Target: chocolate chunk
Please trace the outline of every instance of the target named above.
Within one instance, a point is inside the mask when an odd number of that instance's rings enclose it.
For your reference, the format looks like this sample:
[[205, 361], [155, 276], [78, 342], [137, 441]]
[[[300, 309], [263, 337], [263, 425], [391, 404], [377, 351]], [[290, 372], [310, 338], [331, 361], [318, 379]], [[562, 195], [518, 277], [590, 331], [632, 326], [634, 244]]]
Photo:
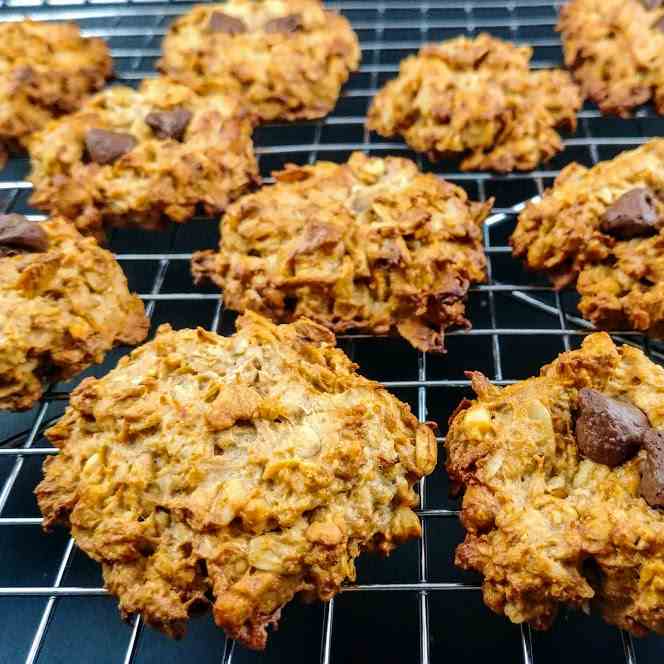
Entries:
[[31, 221], [19, 214], [0, 215], [0, 256], [11, 256], [21, 253], [44, 252], [48, 250], [48, 237], [46, 233], [38, 222]]
[[278, 33], [292, 33], [303, 27], [302, 19], [300, 14], [292, 14], [286, 16], [273, 19], [265, 23], [264, 27], [264, 31], [269, 34]]
[[138, 142], [131, 134], [94, 128], [87, 131], [85, 137], [85, 141], [88, 154], [91, 160], [96, 163], [102, 165], [111, 164], [119, 158], [130, 151]]
[[652, 429], [645, 434], [643, 443], [646, 451], [646, 457], [641, 466], [641, 478], [640, 491], [641, 495], [651, 507], [664, 507], [664, 432]]
[[627, 239], [639, 236], [645, 236], [655, 234], [659, 227], [659, 218], [656, 207], [654, 193], [648, 187], [639, 187], [630, 190], [618, 198], [606, 211], [602, 220], [600, 228], [604, 232], [620, 239]]
[[593, 461], [614, 467], [623, 463], [636, 454], [642, 443], [645, 434], [649, 429], [649, 422], [647, 416], [641, 410], [626, 402], [609, 397], [594, 389], [584, 388], [579, 393], [579, 413], [576, 423], [576, 438], [580, 453]]
[[646, 9], [651, 10], [658, 8], [664, 4], [664, 0], [639, 0], [641, 5]]
[[209, 30], [214, 33], [222, 33], [230, 35], [235, 35], [245, 33], [247, 32], [247, 27], [245, 23], [242, 19], [234, 17], [221, 11], [214, 11], [210, 17], [208, 25]]
[[22, 65], [13, 70], [13, 80], [17, 83], [21, 84], [25, 83], [29, 83], [32, 79], [35, 73], [33, 68], [28, 65]]
[[177, 108], [171, 111], [151, 111], [145, 118], [146, 124], [152, 128], [157, 137], [163, 139], [172, 138], [181, 142], [186, 129], [192, 117], [192, 112], [182, 108]]
[[664, 32], [664, 17], [662, 18], [661, 18], [652, 25], [652, 28], [657, 30], [660, 31]]

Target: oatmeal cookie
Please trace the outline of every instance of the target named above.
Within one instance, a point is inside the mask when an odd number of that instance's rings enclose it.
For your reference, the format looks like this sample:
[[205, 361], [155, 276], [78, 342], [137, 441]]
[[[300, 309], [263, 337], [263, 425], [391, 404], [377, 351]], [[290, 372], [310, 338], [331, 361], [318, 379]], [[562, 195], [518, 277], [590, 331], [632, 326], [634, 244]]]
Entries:
[[112, 61], [105, 42], [97, 38], [82, 38], [78, 28], [74, 23], [52, 23], [23, 20], [25, 21], [0, 23], [0, 168], [5, 162], [8, 150], [22, 147], [30, 136], [54, 118], [76, 110], [88, 95], [100, 89], [112, 74]]
[[433, 470], [436, 460], [436, 439], [430, 427], [419, 423], [408, 408], [379, 385], [356, 374], [356, 367], [334, 344], [334, 335], [306, 318], [280, 327], [251, 312], [237, 320], [238, 333], [225, 338], [202, 329], [174, 331], [167, 325], [160, 328], [155, 339], [121, 360], [117, 368], [101, 379], [88, 378], [73, 393], [65, 416], [46, 433], [61, 452], [45, 462], [45, 477], [35, 492], [48, 529], [57, 521], [68, 525], [79, 547], [101, 564], [106, 585], [118, 598], [123, 617], [139, 611], [148, 623], [175, 637], [182, 634], [191, 611], [212, 605], [215, 621], [231, 637], [256, 650], [265, 647], [267, 626], [278, 622], [282, 607], [297, 594], [308, 600], [330, 600], [346, 580], [355, 580], [355, 558], [365, 549], [387, 554], [403, 541], [420, 536], [420, 523], [412, 508], [419, 502], [412, 488], [415, 481]]
[[562, 36], [565, 64], [571, 69], [583, 92], [599, 106], [602, 112], [627, 117], [633, 108], [652, 99], [659, 113], [664, 113], [664, 3], [654, 0], [573, 0], [561, 8], [558, 29]]
[[576, 128], [576, 113], [583, 102], [578, 89], [567, 72], [556, 69], [535, 71], [528, 68], [533, 49], [521, 47], [484, 34], [472, 39], [462, 37], [422, 48], [417, 56], [411, 56], [402, 61], [398, 77], [388, 83], [375, 97], [368, 112], [367, 127], [386, 137], [401, 135], [415, 151], [426, 153], [431, 161], [457, 154], [463, 155], [461, 170], [483, 169], [503, 172], [532, 169], [564, 148], [556, 127], [562, 126], [572, 130]]
[[471, 203], [462, 189], [430, 174], [422, 174], [412, 161], [399, 158], [371, 158], [356, 152], [345, 165], [324, 162], [302, 167], [291, 165], [274, 175], [278, 184], [266, 187], [231, 206], [222, 220], [220, 252], [207, 251], [195, 253], [191, 266], [197, 283], [209, 278], [222, 288], [225, 306], [238, 311], [252, 310], [284, 323], [305, 315], [338, 333], [357, 330], [383, 335], [395, 330], [417, 348], [426, 351], [443, 349], [443, 332], [448, 326], [466, 326], [464, 299], [470, 284], [485, 280], [485, 268], [481, 225], [493, 202]]
[[199, 204], [210, 214], [218, 213], [259, 180], [251, 137], [252, 123], [236, 98], [218, 94], [202, 97], [183, 86], [161, 78], [144, 80], [138, 91], [122, 86], [113, 87], [93, 97], [76, 113], [52, 122], [29, 141], [32, 170], [29, 178], [36, 188], [30, 200], [34, 206], [68, 217], [83, 232], [101, 234], [104, 225], [122, 226], [137, 225], [146, 228], [160, 228], [170, 220], [180, 223], [188, 221]]
[[651, 362], [640, 350], [629, 346], [616, 347], [606, 333], [587, 336], [581, 349], [562, 354], [535, 377], [502, 389], [494, 386], [480, 373], [471, 374], [477, 401], [464, 401], [452, 417], [446, 441], [448, 471], [456, 486], [465, 488], [461, 519], [468, 533], [456, 552], [455, 564], [482, 573], [484, 602], [492, 609], [517, 623], [527, 622], [539, 629], [548, 629], [561, 605], [598, 609], [609, 622], [640, 636], [651, 630], [664, 635], [664, 513], [659, 508], [664, 506], [664, 368]]
[[539, 201], [529, 204], [521, 214], [511, 240], [515, 255], [523, 258], [530, 269], [547, 271], [558, 288], [576, 282], [581, 298], [579, 308], [583, 316], [604, 329], [633, 329], [661, 338], [664, 331], [664, 139], [655, 139], [637, 149], [622, 153], [615, 158], [588, 169], [576, 163], [568, 165]]
[[163, 55], [157, 66], [163, 72], [197, 90], [218, 90], [242, 95], [253, 111], [264, 121], [308, 119], [323, 117], [332, 110], [350, 73], [358, 68], [361, 55], [357, 37], [344, 17], [325, 10], [319, 0], [273, 0], [262, 2], [251, 0], [230, 0], [223, 4], [198, 5], [172, 24], [163, 42]]
[[32, 222], [18, 214], [0, 215], [0, 409], [22, 410], [29, 408], [41, 397], [44, 383], [68, 379], [92, 364], [101, 362], [106, 352], [118, 343], [135, 344], [145, 339], [148, 325], [141, 300], [128, 292], [126, 278], [111, 253], [99, 247], [93, 238], [83, 238], [69, 222], [56, 217], [42, 223]]

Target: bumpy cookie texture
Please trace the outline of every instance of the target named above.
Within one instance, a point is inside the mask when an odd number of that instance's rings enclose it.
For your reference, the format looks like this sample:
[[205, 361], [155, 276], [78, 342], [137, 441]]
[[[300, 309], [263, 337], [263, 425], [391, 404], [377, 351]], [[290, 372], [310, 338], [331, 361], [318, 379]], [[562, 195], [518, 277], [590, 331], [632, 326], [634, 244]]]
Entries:
[[345, 165], [323, 162], [303, 167], [290, 166], [274, 174], [278, 184], [266, 187], [231, 206], [222, 220], [220, 252], [196, 252], [191, 266], [197, 282], [210, 278], [222, 288], [225, 306], [239, 311], [252, 310], [284, 323], [302, 316], [309, 317], [339, 333], [356, 330], [385, 335], [395, 330], [420, 350], [443, 350], [443, 331], [450, 326], [466, 325], [464, 300], [470, 284], [486, 278], [481, 226], [493, 203], [471, 203], [461, 188], [420, 172], [412, 161], [398, 158], [370, 158], [356, 152]]
[[20, 410], [29, 408], [41, 397], [44, 382], [53, 382], [70, 378], [90, 365], [102, 361], [106, 352], [118, 343], [135, 344], [145, 339], [148, 327], [141, 299], [129, 293], [125, 276], [111, 253], [99, 247], [93, 238], [83, 238], [73, 226], [61, 218], [54, 218], [42, 223], [31, 222], [19, 215], [0, 215], [0, 409]]
[[628, 117], [632, 109], [652, 99], [659, 113], [664, 113], [664, 5], [657, 0], [573, 0], [561, 8], [558, 29], [562, 34], [565, 63], [572, 71], [585, 95], [597, 103], [602, 112]]
[[[648, 436], [660, 436], [664, 421], [664, 369], [648, 360], [641, 351], [629, 346], [616, 347], [605, 332], [587, 337], [581, 349], [563, 354], [536, 377], [502, 389], [491, 385], [481, 373], [471, 375], [477, 400], [463, 403], [453, 416], [446, 441], [448, 473], [457, 485], [465, 488], [461, 518], [468, 534], [456, 552], [456, 564], [482, 573], [485, 604], [517, 623], [528, 622], [540, 630], [550, 626], [560, 605], [599, 609], [607, 621], [642, 636], [650, 630], [664, 634], [664, 512], [649, 504], [655, 494], [664, 495], [664, 458], [658, 460]], [[642, 412], [651, 427], [639, 437], [642, 447], [638, 455], [613, 468], [580, 455], [575, 436], [575, 419], [578, 415], [580, 391], [590, 388]], [[600, 438], [608, 433], [600, 429], [594, 433]]]
[[78, 27], [72, 23], [59, 24], [26, 20], [19, 22], [7, 22], [0, 24], [0, 167], [5, 163], [8, 150], [23, 146], [32, 133], [42, 128], [52, 119], [76, 110], [88, 95], [100, 89], [112, 73], [112, 61], [105, 42], [97, 38], [86, 39], [81, 37]]
[[577, 280], [577, 288], [581, 296], [579, 308], [584, 317], [603, 329], [634, 329], [658, 338], [664, 334], [664, 140], [656, 139], [635, 150], [622, 153], [611, 161], [602, 162], [589, 170], [578, 164], [571, 164], [562, 171], [551, 189], [547, 190], [540, 201], [529, 204], [519, 217], [517, 227], [511, 239], [515, 255], [523, 258], [529, 268], [548, 272], [556, 285], [561, 287]]
[[174, 331], [162, 325], [155, 339], [121, 360], [117, 368], [100, 380], [88, 379], [75, 390], [63, 419], [46, 433], [61, 452], [45, 463], [45, 478], [35, 491], [48, 528], [58, 521], [69, 525], [79, 547], [102, 564], [105, 584], [119, 599], [123, 616], [139, 611], [148, 623], [175, 637], [183, 634], [190, 612], [212, 604], [215, 621], [231, 637], [252, 648], [264, 648], [267, 626], [277, 623], [282, 607], [298, 593], [306, 600], [328, 600], [338, 592], [343, 581], [355, 579], [354, 560], [365, 548], [387, 554], [403, 541], [420, 536], [413, 482], [434, 469], [437, 443], [430, 427], [417, 421], [408, 408], [379, 385], [355, 374], [356, 367], [335, 345], [331, 332], [305, 319], [280, 327], [253, 313], [238, 319], [238, 333], [225, 338], [201, 329]]
[[217, 93], [202, 97], [185, 87], [162, 78], [144, 80], [139, 91], [120, 86], [110, 88], [87, 101], [79, 112], [52, 122], [29, 142], [32, 169], [30, 177], [35, 189], [30, 202], [38, 208], [53, 211], [68, 218], [84, 232], [102, 234], [104, 225], [122, 226], [137, 225], [146, 228], [160, 228], [170, 220], [181, 223], [189, 220], [199, 205], [209, 214], [218, 213], [257, 181], [258, 175], [251, 137], [252, 124], [237, 99]]
[[309, 119], [322, 117], [331, 111], [350, 72], [357, 69], [360, 59], [359, 41], [345, 18], [324, 9], [319, 0], [230, 0], [223, 4], [199, 5], [173, 23], [163, 42], [163, 55], [157, 66], [165, 73], [197, 90], [220, 90], [242, 95], [250, 107], [263, 121]]
[[460, 167], [464, 170], [482, 169], [499, 171], [530, 170], [564, 148], [556, 126], [573, 130], [576, 126], [576, 113], [582, 102], [578, 89], [567, 72], [555, 69], [535, 71], [528, 68], [532, 50], [482, 34], [473, 39], [462, 37], [422, 48], [417, 56], [411, 56], [402, 61], [398, 77], [388, 83], [375, 97], [369, 109], [367, 127], [386, 137], [401, 135], [414, 150], [426, 153], [432, 161], [458, 154], [464, 156]]

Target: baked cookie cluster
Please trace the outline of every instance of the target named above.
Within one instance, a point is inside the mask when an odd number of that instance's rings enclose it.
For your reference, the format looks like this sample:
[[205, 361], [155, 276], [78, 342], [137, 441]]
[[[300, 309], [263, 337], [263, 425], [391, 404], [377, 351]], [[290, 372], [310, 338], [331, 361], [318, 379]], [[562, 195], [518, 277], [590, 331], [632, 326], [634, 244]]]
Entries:
[[464, 190], [433, 175], [423, 175], [412, 161], [395, 157], [371, 158], [356, 152], [347, 163], [339, 165], [327, 162], [302, 167], [292, 166], [274, 174], [277, 184], [266, 187], [231, 206], [223, 218], [219, 253], [207, 251], [194, 254], [192, 265], [195, 281], [210, 279], [223, 289], [225, 306], [240, 311], [252, 310], [284, 323], [305, 316], [337, 332], [363, 331], [381, 335], [396, 331], [420, 351], [442, 350], [444, 330], [451, 326], [467, 326], [463, 303], [470, 284], [483, 281], [486, 275], [481, 226], [493, 203], [471, 203]]
[[479, 373], [471, 374], [476, 400], [463, 402], [452, 417], [445, 445], [448, 455], [446, 467], [457, 488], [465, 489], [461, 520], [468, 533], [456, 552], [455, 564], [482, 573], [484, 601], [490, 608], [518, 623], [527, 622], [540, 629], [549, 628], [561, 604], [587, 610], [592, 602], [609, 622], [642, 637], [650, 630], [664, 634], [664, 511], [664, 462], [664, 368], [649, 361], [641, 351], [628, 345], [617, 348], [605, 333], [587, 336], [581, 349], [563, 354], [535, 377], [502, 389], [492, 385]]
[[169, 221], [182, 222], [189, 220], [199, 205], [209, 214], [218, 213], [257, 182], [258, 174], [252, 140], [252, 120], [237, 99], [220, 94], [201, 96], [186, 87], [163, 78], [144, 80], [138, 91], [122, 86], [113, 87], [89, 99], [79, 111], [53, 122], [29, 141], [32, 166], [30, 177], [35, 189], [30, 201], [35, 207], [67, 217], [83, 232], [101, 234], [105, 225], [121, 226], [136, 225], [146, 228], [159, 228]]
[[516, 228], [511, 240], [515, 255], [523, 258], [528, 268], [548, 272], [557, 287], [575, 283], [581, 297], [578, 310], [601, 329], [636, 329], [655, 337], [664, 336], [664, 187], [664, 139], [654, 139], [643, 146], [588, 169], [575, 163], [565, 168], [539, 201], [530, 203], [519, 216]]
[[417, 56], [410, 56], [401, 63], [398, 77], [389, 82], [374, 98], [368, 113], [367, 126], [385, 137], [401, 135], [415, 151], [426, 153], [431, 160], [460, 155], [462, 170], [494, 170], [500, 172], [532, 169], [561, 150], [563, 146], [557, 127], [576, 128], [576, 114], [582, 103], [581, 95], [567, 72], [557, 69], [535, 71], [528, 68], [533, 49], [525, 46], [521, 47], [484, 34], [472, 39], [461, 37], [422, 48]]
[[58, 216], [41, 223], [29, 221], [19, 214], [0, 215], [0, 409], [22, 410], [30, 408], [41, 397], [45, 383], [51, 383], [70, 378], [92, 364], [101, 362], [106, 352], [117, 344], [137, 344], [147, 335], [148, 323], [141, 300], [128, 292], [126, 278], [112, 254], [98, 246], [94, 238], [83, 238], [73, 225]]
[[174, 331], [162, 325], [155, 339], [134, 352], [102, 379], [87, 378], [73, 393], [65, 416], [46, 433], [60, 453], [45, 462], [45, 477], [35, 492], [48, 529], [58, 521], [69, 525], [79, 547], [102, 564], [105, 584], [119, 599], [124, 616], [139, 611], [148, 623], [172, 635], [182, 635], [190, 613], [212, 605], [215, 621], [231, 637], [252, 648], [264, 648], [267, 626], [278, 622], [282, 606], [296, 595], [327, 600], [337, 593], [343, 580], [355, 580], [354, 559], [366, 548], [386, 555], [398, 544], [420, 535], [420, 521], [412, 509], [419, 501], [412, 487], [416, 480], [434, 470], [437, 443], [430, 427], [418, 422], [409, 409], [379, 385], [356, 375], [354, 365], [334, 344], [334, 335], [306, 318], [280, 327], [253, 313], [238, 319], [238, 333], [225, 338], [201, 329]]
[[26, 20], [25, 21], [0, 23], [0, 169], [5, 163], [8, 151], [24, 147], [30, 136], [54, 118], [76, 110], [87, 96], [101, 88], [112, 73], [112, 59], [103, 39], [81, 37], [78, 27], [74, 23], [56, 24]]
[[628, 117], [633, 108], [652, 100], [659, 114], [664, 113], [664, 5], [658, 0], [573, 0], [561, 8], [558, 29], [561, 33], [565, 62], [582, 88], [583, 94], [594, 101], [604, 113]]
[[319, 0], [274, 0], [258, 3], [253, 0], [230, 0], [222, 4], [198, 5], [172, 24], [164, 40], [162, 57], [157, 66], [161, 71], [199, 91], [219, 90], [242, 96], [262, 121], [309, 119], [322, 117], [331, 111], [348, 76], [359, 66], [360, 50], [357, 38], [346, 18], [325, 9]]

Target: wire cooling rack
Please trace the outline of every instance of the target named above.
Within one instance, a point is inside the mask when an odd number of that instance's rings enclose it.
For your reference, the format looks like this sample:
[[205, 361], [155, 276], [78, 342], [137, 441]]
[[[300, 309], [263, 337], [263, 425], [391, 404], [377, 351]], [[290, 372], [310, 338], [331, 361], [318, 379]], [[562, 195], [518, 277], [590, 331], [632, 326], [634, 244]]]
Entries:
[[[360, 558], [357, 583], [328, 604], [303, 607], [296, 600], [288, 607], [264, 654], [251, 653], [226, 640], [209, 617], [193, 620], [184, 640], [176, 643], [143, 626], [138, 617], [127, 627], [118, 619], [115, 601], [104, 592], [97, 564], [87, 560], [64, 531], [45, 536], [33, 494], [45, 456], [54, 453], [42, 431], [60, 416], [78, 379], [51, 387], [38, 406], [28, 413], [0, 415], [0, 663], [92, 662], [96, 663], [215, 662], [387, 662], [491, 661], [546, 664], [601, 659], [605, 663], [649, 664], [664, 661], [664, 640], [653, 637], [636, 641], [593, 616], [563, 611], [551, 632], [537, 633], [513, 625], [482, 606], [478, 576], [458, 571], [452, 564], [454, 546], [464, 537], [458, 521], [458, 503], [449, 499], [442, 465], [420, 485], [423, 539], [403, 546], [388, 559]], [[541, 193], [563, 166], [575, 160], [589, 166], [664, 132], [664, 121], [645, 108], [630, 120], [602, 119], [594, 107], [583, 108], [577, 133], [566, 137], [566, 151], [532, 173], [496, 177], [486, 173], [461, 173], [453, 162], [433, 165], [409, 152], [401, 141], [387, 141], [367, 132], [363, 124], [367, 106], [377, 88], [396, 73], [399, 61], [423, 43], [486, 30], [500, 37], [533, 44], [535, 68], [561, 64], [560, 42], [554, 31], [557, 5], [546, 0], [478, 0], [474, 2], [329, 2], [351, 20], [362, 42], [363, 62], [332, 115], [318, 122], [261, 127], [255, 135], [263, 177], [288, 162], [310, 163], [318, 159], [345, 160], [353, 150], [414, 157], [422, 168], [463, 186], [475, 200], [496, 196], [496, 208], [484, 231], [491, 279], [470, 292], [468, 308], [473, 330], [448, 334], [447, 356], [423, 355], [397, 339], [350, 335], [339, 338], [341, 347], [359, 364], [363, 374], [380, 381], [411, 406], [421, 420], [434, 418], [444, 431], [448, 414], [470, 390], [464, 369], [479, 369], [502, 385], [531, 375], [561, 351], [578, 345], [590, 327], [577, 314], [575, 293], [555, 293], [544, 279], [526, 274], [511, 256], [507, 241], [522, 202]], [[162, 233], [116, 231], [110, 242], [133, 288], [144, 298], [153, 328], [167, 320], [177, 327], [200, 325], [225, 333], [233, 330], [234, 315], [226, 310], [214, 289], [195, 289], [189, 275], [190, 252], [217, 244], [217, 223], [211, 219], [200, 219]], [[170, 20], [192, 6], [184, 2], [128, 2], [0, 0], [0, 20], [17, 20], [28, 14], [36, 18], [77, 20], [87, 34], [108, 38], [121, 82], [133, 85], [153, 73], [160, 42]], [[26, 159], [14, 158], [0, 176], [0, 210], [30, 214]], [[627, 331], [614, 336], [641, 346], [656, 360], [664, 360], [664, 350]], [[104, 375], [125, 351], [112, 352], [104, 364], [82, 375]]]

